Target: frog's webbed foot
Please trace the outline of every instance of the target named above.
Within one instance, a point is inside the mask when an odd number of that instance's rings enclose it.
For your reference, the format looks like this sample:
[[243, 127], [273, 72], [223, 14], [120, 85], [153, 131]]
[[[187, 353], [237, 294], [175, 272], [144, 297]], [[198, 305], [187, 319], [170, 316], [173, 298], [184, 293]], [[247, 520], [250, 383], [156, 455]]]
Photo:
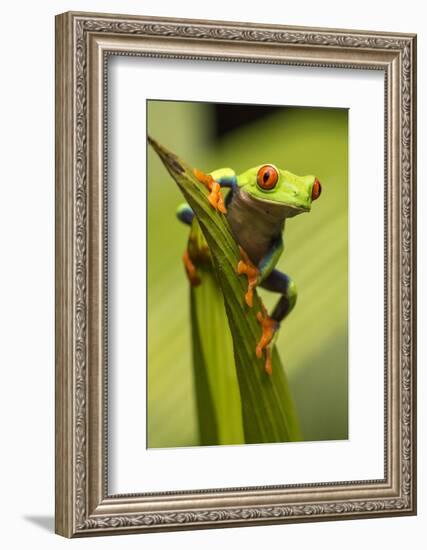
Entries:
[[213, 208], [224, 214], [227, 212], [222, 194], [220, 185], [212, 176], [201, 171], [194, 167], [194, 174], [198, 181], [200, 181], [210, 192], [208, 199], [209, 202]]
[[183, 261], [187, 276], [189, 281], [192, 286], [196, 286], [200, 285], [201, 281], [197, 271], [196, 267], [191, 259], [187, 248], [183, 255]]
[[262, 328], [262, 335], [256, 347], [256, 355], [258, 358], [262, 358], [263, 349], [265, 349], [266, 355], [265, 366], [265, 370], [268, 375], [272, 375], [272, 364], [271, 351], [273, 344], [273, 339], [280, 325], [278, 321], [268, 316], [267, 310], [263, 304], [262, 306], [262, 312], [257, 312], [257, 319]]
[[248, 287], [247, 291], [245, 295], [245, 300], [248, 306], [252, 308], [253, 302], [253, 295], [254, 289], [257, 285], [259, 281], [259, 270], [252, 262], [243, 248], [240, 245], [239, 248], [242, 259], [238, 262], [237, 269], [236, 268], [238, 275], [243, 274], [247, 275], [248, 281]]

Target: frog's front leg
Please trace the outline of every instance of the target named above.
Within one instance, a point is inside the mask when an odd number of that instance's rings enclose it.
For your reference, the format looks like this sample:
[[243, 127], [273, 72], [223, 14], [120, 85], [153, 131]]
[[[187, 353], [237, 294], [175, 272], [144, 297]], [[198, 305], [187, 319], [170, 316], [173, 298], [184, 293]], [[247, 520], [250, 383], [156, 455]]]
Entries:
[[215, 171], [209, 174], [206, 174], [195, 167], [194, 172], [195, 177], [207, 188], [210, 193], [208, 196], [208, 200], [212, 207], [225, 215], [227, 212], [223, 197], [221, 193], [221, 188], [225, 187], [233, 190], [237, 183], [235, 172], [229, 168], [223, 168]]
[[213, 208], [224, 214], [227, 212], [221, 192], [221, 187], [219, 183], [214, 179], [212, 175], [205, 173], [195, 168], [194, 173], [195, 177], [207, 188], [210, 193], [208, 197], [209, 202]]

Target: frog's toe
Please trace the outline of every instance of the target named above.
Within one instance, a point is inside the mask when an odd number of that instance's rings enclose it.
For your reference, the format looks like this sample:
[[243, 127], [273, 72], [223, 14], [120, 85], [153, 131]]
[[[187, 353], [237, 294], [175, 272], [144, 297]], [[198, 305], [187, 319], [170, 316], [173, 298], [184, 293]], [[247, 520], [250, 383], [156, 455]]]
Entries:
[[201, 281], [197, 271], [196, 267], [191, 259], [187, 248], [183, 255], [183, 261], [186, 273], [191, 286], [196, 286], [200, 285]]
[[247, 292], [245, 294], [245, 301], [248, 306], [251, 307], [253, 306], [253, 298], [254, 288], [257, 286], [259, 278], [259, 270], [253, 263], [250, 259], [247, 254], [241, 246], [239, 246], [240, 251], [242, 258], [237, 265], [236, 270], [239, 275], [243, 274], [247, 276], [248, 282]]
[[208, 200], [212, 207], [218, 211], [224, 214], [227, 212], [221, 192], [221, 189], [219, 183], [212, 179], [212, 184], [208, 198]]
[[193, 170], [195, 177], [211, 192], [208, 196], [208, 200], [212, 207], [216, 210], [224, 214], [227, 212], [221, 192], [221, 188], [219, 183], [210, 175], [203, 172], [196, 168]]
[[280, 325], [276, 320], [268, 316], [266, 308], [262, 305], [262, 312], [257, 312], [257, 319], [261, 326], [262, 330], [261, 337], [256, 347], [256, 355], [259, 359], [262, 357], [264, 348], [266, 353], [265, 370], [270, 376], [272, 373], [272, 366], [271, 351], [273, 338]]

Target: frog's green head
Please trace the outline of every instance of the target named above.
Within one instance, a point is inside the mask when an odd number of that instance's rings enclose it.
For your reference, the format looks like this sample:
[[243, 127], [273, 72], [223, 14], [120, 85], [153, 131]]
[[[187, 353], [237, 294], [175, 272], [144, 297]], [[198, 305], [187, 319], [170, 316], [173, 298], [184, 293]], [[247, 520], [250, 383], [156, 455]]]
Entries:
[[288, 171], [279, 169], [271, 164], [267, 164], [257, 166], [248, 170], [237, 177], [237, 181], [239, 188], [249, 194], [253, 199], [272, 204], [281, 205], [286, 209], [286, 217], [291, 217], [303, 212], [309, 212], [313, 201], [319, 197], [321, 192], [321, 187], [320, 183], [316, 177], [311, 175], [305, 176], [297, 176]]

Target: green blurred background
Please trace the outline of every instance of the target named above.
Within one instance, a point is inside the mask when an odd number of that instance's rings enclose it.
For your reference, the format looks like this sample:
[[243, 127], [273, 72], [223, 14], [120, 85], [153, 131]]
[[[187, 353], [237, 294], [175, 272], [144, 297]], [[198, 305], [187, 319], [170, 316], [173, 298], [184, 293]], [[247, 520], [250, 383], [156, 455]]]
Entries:
[[[292, 276], [298, 288], [298, 300], [295, 309], [282, 325], [277, 344], [292, 390], [305, 440], [335, 440], [348, 438], [348, 111], [343, 109], [286, 107], [276, 108], [252, 106], [149, 100], [147, 104], [147, 121], [149, 134], [190, 164], [206, 172], [223, 167], [232, 167], [238, 174], [257, 164], [271, 163], [300, 175], [315, 174], [322, 184], [322, 194], [309, 214], [303, 214], [287, 221], [285, 233], [285, 250], [277, 267]], [[148, 152], [148, 348], [148, 447], [198, 446], [198, 433], [192, 372], [189, 309], [189, 290], [181, 259], [187, 242], [189, 228], [178, 221], [175, 215], [177, 205], [183, 201], [182, 195], [151, 148]], [[269, 310], [279, 297], [260, 288], [260, 293]]]

